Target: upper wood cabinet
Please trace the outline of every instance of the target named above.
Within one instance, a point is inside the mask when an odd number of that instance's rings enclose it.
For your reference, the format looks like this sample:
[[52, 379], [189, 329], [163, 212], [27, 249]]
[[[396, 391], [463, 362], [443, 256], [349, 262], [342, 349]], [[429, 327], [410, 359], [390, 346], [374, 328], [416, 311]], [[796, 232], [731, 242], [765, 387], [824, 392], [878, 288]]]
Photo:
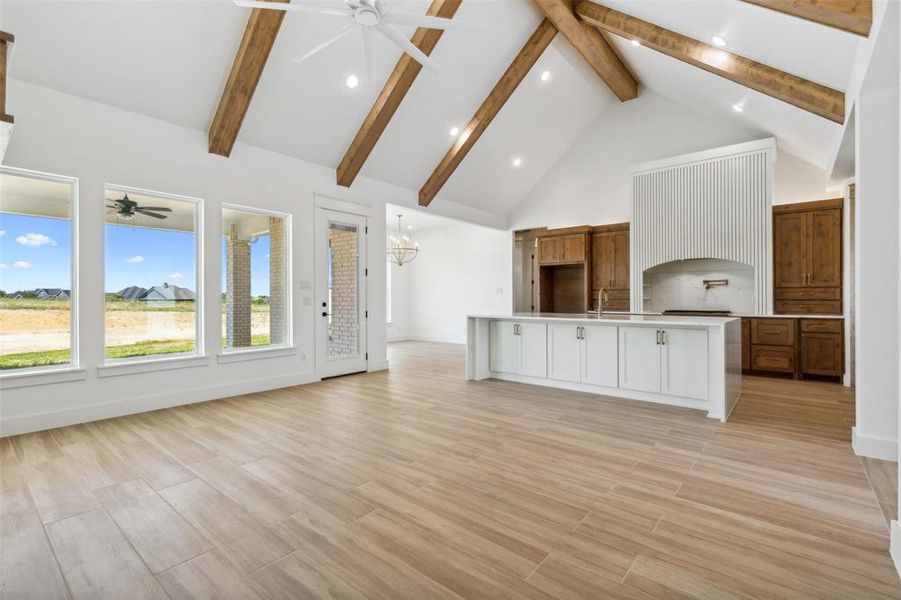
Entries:
[[775, 313], [807, 313], [840, 314], [842, 306], [842, 199], [777, 206], [773, 207], [774, 264]]
[[574, 234], [554, 235], [539, 238], [539, 265], [585, 262], [586, 258], [587, 237], [583, 232]]
[[592, 229], [591, 241], [593, 265], [592, 290], [593, 296], [592, 307], [596, 308], [597, 296], [602, 288], [607, 292], [607, 301], [603, 308], [611, 310], [629, 310], [630, 272], [630, 235], [628, 222], [618, 224], [597, 226]]

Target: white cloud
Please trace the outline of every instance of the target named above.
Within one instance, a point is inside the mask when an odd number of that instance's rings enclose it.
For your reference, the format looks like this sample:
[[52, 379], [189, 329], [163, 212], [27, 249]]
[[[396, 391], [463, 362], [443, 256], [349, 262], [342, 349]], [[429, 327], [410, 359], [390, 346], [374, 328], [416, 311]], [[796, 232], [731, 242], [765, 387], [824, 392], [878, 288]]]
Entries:
[[49, 244], [50, 245], [56, 245], [56, 242], [52, 238], [40, 233], [27, 233], [17, 237], [16, 242], [22, 246], [35, 247]]
[[0, 237], [4, 236], [6, 232], [5, 230], [0, 230]]
[[5, 263], [0, 263], [0, 270], [2, 270], [9, 269], [9, 265]]
[[132, 257], [128, 258], [126, 262], [130, 264], [140, 264], [145, 262], [145, 258], [141, 255], [137, 255]]
[[13, 263], [12, 267], [18, 269], [27, 269], [31, 267], [32, 266], [30, 262], [20, 260]]
[[184, 275], [179, 272], [175, 272], [169, 275], [170, 279], [174, 280], [178, 280], [183, 279]]

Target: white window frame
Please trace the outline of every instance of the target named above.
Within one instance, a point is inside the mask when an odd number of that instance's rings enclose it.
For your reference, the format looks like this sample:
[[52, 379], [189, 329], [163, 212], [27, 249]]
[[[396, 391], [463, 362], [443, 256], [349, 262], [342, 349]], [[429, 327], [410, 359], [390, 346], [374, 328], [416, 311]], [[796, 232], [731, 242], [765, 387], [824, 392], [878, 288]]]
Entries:
[[[223, 203], [219, 210], [220, 229], [226, 209], [280, 218], [284, 219], [285, 225], [284, 262], [285, 278], [285, 340], [284, 344], [229, 349], [223, 346], [223, 337], [221, 333], [222, 323], [222, 317], [220, 312], [217, 329], [220, 333], [218, 337], [218, 362], [225, 363], [240, 360], [239, 355], [248, 359], [292, 355], [297, 352], [293, 342], [293, 310], [292, 277], [293, 273], [292, 260], [292, 244], [293, 226], [292, 215], [288, 213], [259, 208], [227, 203]], [[226, 235], [226, 231], [222, 230], [216, 246], [220, 261], [217, 276], [220, 280], [217, 298], [217, 305], [221, 306], [221, 297], [223, 293], [227, 294], [226, 282], [222, 280], [222, 267], [226, 259], [221, 250], [221, 237]]]
[[0, 173], [41, 180], [62, 183], [69, 186], [69, 212], [71, 245], [70, 250], [70, 362], [65, 364], [30, 367], [0, 372], [0, 389], [7, 389], [32, 385], [36, 385], [86, 379], [85, 370], [80, 367], [80, 356], [78, 308], [79, 300], [79, 235], [78, 218], [79, 178], [7, 166], [0, 166]]
[[117, 192], [151, 196], [192, 203], [194, 212], [195, 254], [195, 287], [196, 291], [195, 308], [195, 350], [191, 352], [176, 353], [113, 359], [106, 359], [105, 291], [106, 287], [106, 229], [107, 221], [103, 211], [102, 262], [102, 285], [98, 295], [104, 310], [103, 345], [101, 365], [98, 369], [99, 377], [175, 368], [175, 363], [184, 362], [188, 366], [207, 364], [206, 356], [203, 331], [205, 320], [204, 306], [205, 296], [203, 287], [204, 275], [204, 245], [203, 200], [199, 198], [147, 189], [108, 183], [103, 186], [104, 194], [109, 190]]

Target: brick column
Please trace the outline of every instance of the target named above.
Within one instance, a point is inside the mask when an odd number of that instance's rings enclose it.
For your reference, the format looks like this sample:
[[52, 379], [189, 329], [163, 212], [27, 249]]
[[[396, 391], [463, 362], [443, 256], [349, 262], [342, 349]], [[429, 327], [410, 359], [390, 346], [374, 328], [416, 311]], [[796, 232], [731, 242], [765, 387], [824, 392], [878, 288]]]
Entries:
[[226, 243], [226, 294], [226, 324], [227, 348], [247, 347], [251, 345], [251, 301], [250, 242], [238, 238], [236, 225], [232, 224]]
[[270, 217], [269, 222], [270, 248], [270, 257], [269, 261], [270, 275], [269, 291], [270, 299], [269, 307], [270, 313], [269, 330], [271, 344], [283, 344], [286, 339], [286, 280], [285, 218], [280, 217]]

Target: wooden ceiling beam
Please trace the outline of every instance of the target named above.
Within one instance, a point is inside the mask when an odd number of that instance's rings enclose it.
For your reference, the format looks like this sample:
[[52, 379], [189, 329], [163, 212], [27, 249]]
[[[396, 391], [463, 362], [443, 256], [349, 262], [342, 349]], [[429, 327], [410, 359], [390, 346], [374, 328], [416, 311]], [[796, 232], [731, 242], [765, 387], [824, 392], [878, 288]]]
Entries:
[[534, 0], [545, 15], [585, 59], [596, 73], [622, 102], [638, 97], [638, 84], [636, 79], [602, 33], [595, 28], [579, 20], [575, 14], [573, 0]]
[[[266, 9], [252, 9], [239, 47], [208, 134], [209, 152], [228, 157], [231, 152], [285, 15], [285, 11]], [[272, 0], [287, 3], [291, 0]]]
[[0, 121], [6, 122], [11, 124], [15, 122], [12, 115], [7, 114], [6, 109], [7, 71], [8, 56], [10, 45], [14, 43], [15, 39], [13, 35], [6, 32], [0, 31]]
[[[337, 169], [337, 184], [346, 187], [350, 187], [415, 80], [422, 68], [421, 64], [407, 54], [402, 53], [395, 67], [343, 157]], [[427, 56], [431, 55], [444, 31], [436, 29], [417, 28], [410, 41]], [[426, 13], [426, 15], [452, 19], [463, 0], [433, 0]]]
[[430, 176], [419, 192], [419, 205], [428, 206], [486, 129], [556, 35], [558, 30], [549, 19], [544, 18], [525, 44], [469, 122], [456, 139], [453, 145]]
[[844, 93], [838, 91], [716, 47], [693, 39], [615, 10], [597, 4], [588, 0], [579, 0], [576, 6], [576, 14], [584, 21], [598, 28], [642, 43], [643, 45], [692, 65], [840, 124], [844, 122]]
[[742, 0], [748, 3], [758, 5], [782, 13], [835, 28], [866, 37], [868, 36], [872, 25], [873, 11], [872, 0]]

